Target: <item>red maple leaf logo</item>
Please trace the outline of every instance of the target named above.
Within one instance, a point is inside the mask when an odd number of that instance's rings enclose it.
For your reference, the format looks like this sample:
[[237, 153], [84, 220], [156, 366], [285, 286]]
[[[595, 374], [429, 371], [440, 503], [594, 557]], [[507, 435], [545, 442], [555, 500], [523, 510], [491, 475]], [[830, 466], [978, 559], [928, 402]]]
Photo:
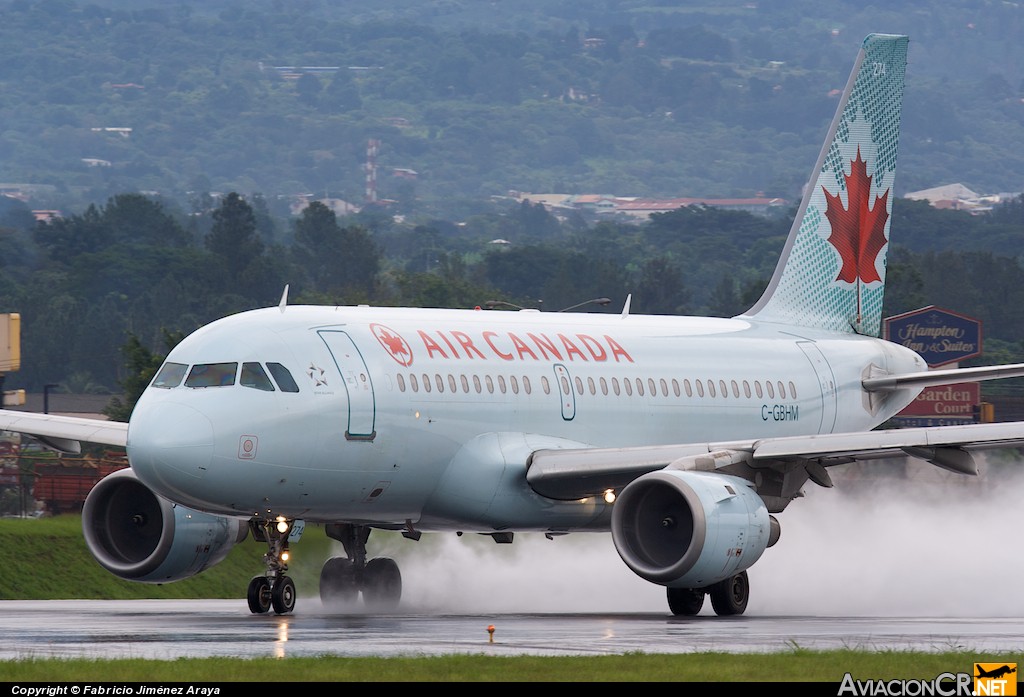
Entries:
[[858, 148], [856, 157], [851, 163], [851, 174], [846, 179], [849, 208], [844, 210], [840, 196], [831, 194], [822, 186], [827, 202], [827, 210], [825, 214], [831, 225], [832, 232], [828, 240], [838, 251], [842, 260], [842, 265], [836, 280], [854, 283], [859, 280], [865, 283], [882, 280], [876, 269], [877, 256], [887, 242], [884, 232], [884, 227], [888, 217], [887, 209], [888, 189], [882, 197], [876, 197], [873, 206], [869, 208], [872, 177], [867, 176], [867, 168]]
[[382, 346], [396, 362], [407, 367], [412, 363], [413, 358], [411, 349], [405, 340], [399, 335], [383, 325], [375, 324], [371, 324], [371, 330]]

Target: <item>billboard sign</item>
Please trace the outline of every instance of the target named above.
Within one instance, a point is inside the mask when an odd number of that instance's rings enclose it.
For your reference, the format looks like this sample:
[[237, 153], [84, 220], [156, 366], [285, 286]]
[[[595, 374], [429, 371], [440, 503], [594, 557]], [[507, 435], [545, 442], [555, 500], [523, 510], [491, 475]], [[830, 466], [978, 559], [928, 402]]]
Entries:
[[954, 419], [976, 421], [976, 408], [980, 401], [980, 386], [978, 382], [971, 382], [929, 387], [925, 388], [918, 397], [898, 415], [902, 417], [912, 416], [939, 419]]
[[923, 308], [884, 319], [885, 338], [915, 351], [921, 355], [929, 366], [933, 368], [957, 362], [982, 355], [981, 321], [934, 306]]

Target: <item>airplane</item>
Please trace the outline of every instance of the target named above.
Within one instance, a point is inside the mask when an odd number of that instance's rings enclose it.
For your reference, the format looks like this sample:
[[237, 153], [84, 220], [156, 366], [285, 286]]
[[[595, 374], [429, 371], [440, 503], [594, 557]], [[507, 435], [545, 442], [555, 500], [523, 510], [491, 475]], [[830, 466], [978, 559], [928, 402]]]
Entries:
[[997, 679], [1002, 678], [1006, 675], [1011, 674], [1016, 672], [1016, 666], [1012, 667], [1009, 665], [1004, 665], [1000, 667], [989, 671], [977, 666], [977, 678], [993, 678]]
[[760, 299], [747, 312], [730, 318], [632, 314], [628, 296], [620, 313], [288, 305], [286, 288], [278, 305], [241, 312], [202, 326], [173, 348], [125, 423], [0, 410], [0, 429], [22, 433], [59, 452], [79, 453], [82, 441], [125, 447], [131, 466], [98, 481], [82, 507], [83, 535], [97, 562], [121, 579], [163, 584], [192, 576], [216, 564], [249, 535], [266, 546], [265, 570], [251, 579], [245, 595], [252, 614], [294, 612], [297, 592], [287, 569], [292, 547], [309, 526], [322, 527], [346, 552], [323, 563], [318, 590], [324, 606], [395, 610], [401, 603], [403, 576], [391, 557], [368, 558], [367, 543], [372, 530], [397, 531], [413, 542], [426, 533], [480, 534], [510, 544], [516, 533], [610, 533], [620, 559], [639, 577], [664, 587], [672, 615], [697, 616], [709, 597], [715, 616], [742, 615], [750, 602], [747, 570], [781, 537], [779, 518], [808, 483], [832, 487], [828, 468], [863, 460], [909, 456], [961, 474], [978, 474], [974, 451], [1024, 446], [1024, 422], [902, 429], [877, 428], [908, 405], [926, 386], [1024, 375], [1024, 364], [932, 371], [917, 352], [879, 338], [908, 36], [872, 33], [863, 42], [773, 276]]

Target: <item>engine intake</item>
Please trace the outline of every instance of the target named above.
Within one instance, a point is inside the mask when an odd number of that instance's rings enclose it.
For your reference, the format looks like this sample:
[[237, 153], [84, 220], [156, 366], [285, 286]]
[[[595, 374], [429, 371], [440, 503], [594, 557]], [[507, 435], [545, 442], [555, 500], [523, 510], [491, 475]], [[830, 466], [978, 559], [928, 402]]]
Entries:
[[162, 583], [175, 581], [190, 577], [222, 561], [234, 545], [245, 539], [248, 529], [246, 521], [203, 513], [173, 504], [157, 496], [138, 480], [130, 468], [109, 474], [95, 485], [83, 505], [82, 520], [84, 536], [89, 550], [102, 566], [120, 578], [139, 582]]
[[661, 585], [685, 588], [701, 588], [731, 577], [753, 565], [765, 550], [779, 538], [779, 527], [750, 483], [742, 478], [714, 473], [666, 469], [643, 475], [626, 486], [616, 498], [612, 513], [611, 532], [618, 553], [629, 568], [644, 579]]

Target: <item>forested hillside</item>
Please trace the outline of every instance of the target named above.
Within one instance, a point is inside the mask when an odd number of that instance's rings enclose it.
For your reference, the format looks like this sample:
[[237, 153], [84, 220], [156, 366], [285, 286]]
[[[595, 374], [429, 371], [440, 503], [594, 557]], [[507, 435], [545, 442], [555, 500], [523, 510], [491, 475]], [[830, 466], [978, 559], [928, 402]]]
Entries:
[[155, 191], [186, 206], [197, 191], [260, 193], [275, 211], [280, 197], [306, 193], [364, 202], [368, 141], [379, 140], [377, 189], [400, 213], [460, 219], [487, 206], [489, 197], [513, 191], [616, 194], [622, 196], [748, 196], [757, 192], [794, 200], [809, 172], [863, 36], [872, 31], [909, 33], [911, 45], [898, 193], [960, 181], [979, 192], [1020, 191], [1024, 182], [1024, 92], [1024, 6], [1006, 2], [896, 0], [880, 6], [839, 0], [796, 0], [659, 3], [655, 1], [519, 0], [509, 3], [462, 0], [353, 2], [349, 0], [162, 2], [149, 1], [2, 0], [0, 6], [0, 185], [32, 185], [33, 207], [80, 210], [122, 192]]

